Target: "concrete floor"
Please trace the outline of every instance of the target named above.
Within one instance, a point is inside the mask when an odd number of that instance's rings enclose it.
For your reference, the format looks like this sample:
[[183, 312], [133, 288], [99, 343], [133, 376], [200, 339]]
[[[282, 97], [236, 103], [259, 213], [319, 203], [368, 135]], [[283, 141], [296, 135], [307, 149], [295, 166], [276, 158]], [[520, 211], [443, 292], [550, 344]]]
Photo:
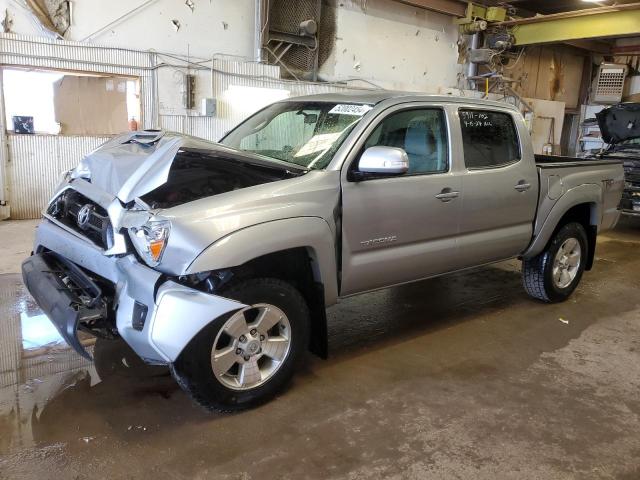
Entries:
[[0, 247], [1, 251], [0, 260], [0, 274], [13, 273], [20, 272], [20, 266], [23, 259], [32, 252], [34, 232], [39, 220], [29, 220], [17, 221], [0, 221]]
[[[546, 305], [531, 300], [523, 293], [516, 261], [348, 299], [330, 311], [330, 360], [310, 358], [306, 368], [278, 399], [258, 409], [234, 415], [210, 415], [194, 406], [161, 369], [135, 368], [123, 376], [110, 371], [121, 356], [104, 352], [99, 358], [102, 379], [93, 366], [50, 338], [47, 324], [26, 295], [17, 273], [0, 274], [0, 479], [169, 478], [173, 479], [368, 478], [563, 479], [640, 479], [640, 254], [640, 222], [624, 220], [617, 230], [601, 237], [594, 270], [586, 274], [578, 291], [566, 304]], [[32, 224], [0, 224], [3, 272], [17, 271], [18, 265], [6, 251], [7, 229], [16, 248], [26, 253]]]

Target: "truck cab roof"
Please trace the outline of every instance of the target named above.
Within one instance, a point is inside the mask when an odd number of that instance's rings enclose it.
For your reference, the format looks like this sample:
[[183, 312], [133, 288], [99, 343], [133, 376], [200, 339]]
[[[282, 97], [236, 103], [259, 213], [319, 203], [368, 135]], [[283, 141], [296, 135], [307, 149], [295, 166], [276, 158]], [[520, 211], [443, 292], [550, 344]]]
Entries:
[[411, 92], [387, 90], [350, 90], [350, 91], [311, 95], [295, 97], [283, 101], [323, 102], [346, 103], [351, 103], [375, 105], [384, 101], [390, 101], [390, 103], [421, 102], [456, 103], [473, 104], [484, 107], [489, 106], [504, 109], [519, 110], [514, 106], [501, 102], [483, 99], [452, 95], [443, 95], [429, 94], [417, 92]]

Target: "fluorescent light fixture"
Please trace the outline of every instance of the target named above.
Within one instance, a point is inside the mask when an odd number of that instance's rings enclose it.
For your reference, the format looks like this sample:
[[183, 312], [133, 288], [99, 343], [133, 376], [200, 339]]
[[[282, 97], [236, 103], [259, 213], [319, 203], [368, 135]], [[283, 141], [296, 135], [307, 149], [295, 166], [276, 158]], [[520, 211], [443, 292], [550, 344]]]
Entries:
[[245, 115], [253, 113], [272, 103], [288, 98], [290, 94], [289, 90], [255, 87], [231, 85], [224, 94], [225, 99], [234, 110]]

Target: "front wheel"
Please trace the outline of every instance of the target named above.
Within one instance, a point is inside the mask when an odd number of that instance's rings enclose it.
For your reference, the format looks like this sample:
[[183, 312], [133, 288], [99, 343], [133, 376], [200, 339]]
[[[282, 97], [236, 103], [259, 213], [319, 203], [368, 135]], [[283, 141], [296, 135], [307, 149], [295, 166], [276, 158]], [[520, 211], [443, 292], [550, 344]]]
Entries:
[[232, 314], [218, 318], [206, 327], [191, 341], [171, 368], [174, 377], [183, 389], [198, 403], [207, 409], [226, 412], [252, 407], [271, 398], [289, 381], [302, 358], [308, 344], [310, 314], [305, 300], [297, 289], [282, 280], [268, 278], [248, 280], [231, 287], [221, 295], [240, 301], [249, 306]]
[[584, 227], [580, 224], [575, 222], [564, 225], [555, 235], [545, 250], [534, 258], [523, 261], [522, 265], [523, 283], [526, 291], [532, 297], [547, 302], [552, 303], [564, 301], [573, 293], [580, 281], [586, 265], [588, 246], [587, 236]]

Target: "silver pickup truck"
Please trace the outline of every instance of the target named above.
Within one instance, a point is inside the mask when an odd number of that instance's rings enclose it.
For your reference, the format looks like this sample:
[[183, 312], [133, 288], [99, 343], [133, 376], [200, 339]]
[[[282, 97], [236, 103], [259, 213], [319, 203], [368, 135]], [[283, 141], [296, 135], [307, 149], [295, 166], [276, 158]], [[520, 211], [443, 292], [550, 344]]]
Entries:
[[104, 339], [120, 337], [147, 363], [168, 365], [179, 384], [205, 408], [228, 411], [249, 407], [272, 397], [290, 378], [307, 350], [327, 356], [326, 309], [344, 297], [517, 257], [522, 259], [524, 287], [532, 297], [549, 303], [565, 300], [576, 288], [584, 271], [592, 267], [597, 234], [616, 225], [624, 177], [621, 161], [534, 156], [527, 128], [518, 110], [503, 103], [449, 97], [377, 92], [312, 96], [277, 102], [253, 115], [216, 143], [162, 131], [135, 132], [116, 137], [84, 158], [78, 167], [66, 174], [45, 210], [37, 232], [33, 255], [23, 263], [23, 279], [29, 291], [72, 348], [89, 357], [78, 337], [78, 329]]

